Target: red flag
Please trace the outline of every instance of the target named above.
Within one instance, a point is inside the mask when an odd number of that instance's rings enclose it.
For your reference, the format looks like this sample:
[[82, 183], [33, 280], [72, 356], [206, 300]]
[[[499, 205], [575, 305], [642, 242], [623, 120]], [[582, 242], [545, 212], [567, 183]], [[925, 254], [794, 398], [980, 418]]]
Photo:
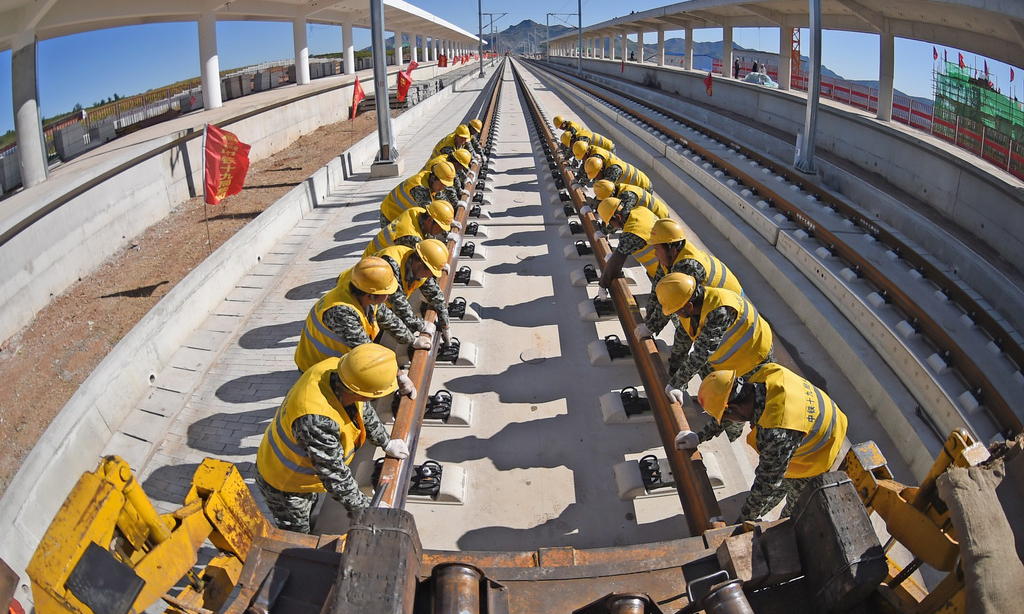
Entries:
[[447, 67], [447, 63], [448, 63], [446, 55], [440, 55], [438, 58], [438, 67], [441, 68]]
[[214, 205], [218, 204], [223, 198], [240, 192], [249, 166], [249, 154], [250, 146], [243, 143], [232, 133], [207, 124], [205, 142], [205, 203]]
[[706, 88], [706, 92], [709, 97], [713, 95], [712, 79], [712, 75], [710, 71], [703, 81]]
[[460, 61], [459, 56], [453, 56], [452, 61], [452, 65], [453, 67], [457, 65], [459, 62]]
[[984, 62], [984, 70], [986, 78], [990, 77], [989, 76], [989, 70], [987, 64], [987, 58]]
[[398, 74], [397, 97], [397, 101], [403, 101], [405, 100], [409, 89], [412, 83], [411, 77], [405, 73], [400, 71]]
[[933, 60], [937, 60], [938, 58], [937, 48], [934, 45], [933, 47]]
[[418, 67], [418, 63], [415, 61], [410, 61], [409, 65], [406, 72], [409, 77], [411, 78], [412, 73], [415, 68]]
[[964, 57], [962, 53], [958, 53], [959, 57], [959, 67], [962, 69], [966, 68], [966, 63], [965, 65]]
[[354, 83], [352, 98], [352, 104], [351, 119], [354, 120], [356, 116], [359, 103], [365, 98], [365, 94], [357, 76]]
[[624, 73], [625, 67], [625, 60], [624, 57], [621, 63], [621, 67], [620, 72]]
[[1013, 69], [1011, 66], [1010, 71], [1010, 82], [1013, 82], [1015, 77], [1015, 74]]

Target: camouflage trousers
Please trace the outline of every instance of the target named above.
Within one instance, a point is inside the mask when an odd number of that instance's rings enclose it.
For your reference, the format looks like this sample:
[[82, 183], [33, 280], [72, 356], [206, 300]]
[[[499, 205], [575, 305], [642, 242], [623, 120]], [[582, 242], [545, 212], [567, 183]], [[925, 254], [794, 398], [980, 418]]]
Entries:
[[764, 509], [768, 510], [772, 509], [785, 497], [786, 503], [780, 517], [782, 518], [791, 516], [800, 495], [806, 485], [811, 478], [783, 478], [778, 489], [768, 498], [767, 503]]
[[317, 501], [319, 493], [292, 493], [281, 491], [268, 484], [257, 471], [255, 481], [269, 509], [275, 524], [280, 529], [307, 534], [311, 533], [310, 523], [312, 510]]

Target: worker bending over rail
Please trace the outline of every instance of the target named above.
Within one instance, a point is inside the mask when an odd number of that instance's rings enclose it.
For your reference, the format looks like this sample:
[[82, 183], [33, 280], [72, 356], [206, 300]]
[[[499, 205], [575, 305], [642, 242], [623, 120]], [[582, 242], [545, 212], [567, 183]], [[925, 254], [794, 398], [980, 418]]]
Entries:
[[436, 163], [430, 170], [422, 171], [408, 178], [394, 188], [385, 198], [380, 207], [380, 225], [383, 229], [392, 221], [398, 218], [404, 211], [417, 206], [425, 208], [433, 200], [440, 198], [446, 200], [455, 208], [458, 202], [458, 194], [453, 190], [447, 188], [453, 188], [455, 177], [455, 167], [449, 162]]
[[458, 235], [451, 235], [452, 228], [461, 229], [461, 224], [454, 219], [454, 208], [447, 201], [438, 199], [430, 202], [426, 208], [414, 207], [407, 210], [384, 228], [369, 243], [361, 256], [365, 257], [373, 255], [381, 250], [394, 245], [413, 247], [419, 242], [427, 238], [457, 240]]
[[455, 131], [445, 136], [437, 143], [432, 151], [430, 158], [450, 154], [459, 149], [469, 149], [471, 153], [477, 154], [471, 136], [470, 128], [464, 124], [457, 126]]
[[631, 207], [641, 207], [651, 210], [659, 219], [670, 217], [668, 205], [651, 192], [637, 186], [624, 183], [615, 183], [602, 179], [594, 182], [593, 189], [597, 202], [610, 198], [617, 198], [625, 205]]
[[620, 275], [622, 267], [628, 256], [632, 255], [647, 272], [652, 280], [658, 266], [658, 261], [653, 247], [648, 245], [652, 229], [658, 218], [650, 209], [629, 207], [616, 198], [605, 198], [598, 207], [598, 216], [608, 227], [617, 230], [622, 228], [623, 232], [605, 265], [599, 284], [600, 288], [606, 292], [612, 281]]
[[582, 184], [590, 180], [604, 179], [616, 183], [624, 183], [637, 186], [648, 191], [652, 190], [652, 183], [647, 175], [632, 165], [627, 163], [607, 150], [594, 146], [590, 146], [583, 142], [577, 142], [573, 147], [573, 153], [575, 157], [583, 162], [583, 167], [576, 177], [577, 181]]
[[436, 164], [443, 162], [450, 162], [455, 170], [455, 177], [454, 186], [461, 189], [467, 182], [469, 175], [469, 170], [472, 163], [473, 155], [467, 148], [459, 149], [447, 154], [442, 154], [432, 158], [427, 161], [422, 170], [429, 170]]
[[433, 322], [428, 322], [415, 313], [409, 303], [409, 297], [418, 289], [431, 308], [437, 313], [437, 321], [445, 344], [451, 342], [450, 322], [446, 298], [437, 281], [442, 273], [450, 270], [448, 263], [451, 254], [445, 244], [435, 239], [427, 239], [416, 244], [414, 248], [403, 246], [393, 246], [380, 251], [376, 255], [388, 263], [394, 271], [398, 287], [387, 300], [387, 305], [410, 329], [432, 339], [437, 328]]

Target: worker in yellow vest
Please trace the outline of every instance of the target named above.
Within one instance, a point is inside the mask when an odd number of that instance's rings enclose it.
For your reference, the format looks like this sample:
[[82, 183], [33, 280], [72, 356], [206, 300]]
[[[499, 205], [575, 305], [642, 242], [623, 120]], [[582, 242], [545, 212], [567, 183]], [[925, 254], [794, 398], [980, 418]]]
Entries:
[[454, 219], [454, 209], [446, 200], [433, 200], [426, 208], [414, 207], [407, 210], [378, 233], [364, 250], [363, 257], [373, 255], [385, 248], [395, 245], [405, 245], [412, 248], [419, 242], [428, 238], [458, 240], [458, 234], [452, 234], [452, 228], [461, 229], [461, 224]]
[[[675, 439], [677, 449], [691, 449], [726, 430], [725, 425], [751, 423], [747, 443], [759, 453], [759, 461], [752, 486], [742, 508], [737, 522], [762, 518], [785, 497], [787, 502], [780, 516], [790, 516], [801, 492], [810, 478], [830, 470], [838, 458], [847, 430], [847, 417], [826, 393], [792, 371], [775, 363], [767, 363], [746, 381], [739, 379], [734, 370], [714, 371], [704, 379], [698, 393], [698, 402], [713, 419], [698, 433], [682, 430]], [[731, 442], [737, 438], [730, 433]]]
[[603, 179], [615, 183], [624, 183], [637, 186], [648, 191], [652, 190], [652, 184], [647, 175], [632, 165], [627, 163], [609, 151], [589, 145], [583, 142], [578, 142], [573, 145], [573, 153], [575, 157], [583, 162], [582, 172], [577, 174], [576, 180], [583, 185], [584, 181]]
[[651, 230], [657, 219], [654, 213], [647, 209], [638, 207], [632, 208], [625, 205], [617, 198], [607, 198], [598, 205], [598, 217], [609, 227], [617, 230], [622, 229], [623, 233], [607, 261], [599, 283], [600, 288], [606, 291], [612, 281], [620, 275], [622, 266], [631, 254], [647, 272], [652, 280], [659, 264], [653, 248], [648, 245]]
[[431, 169], [422, 171], [408, 178], [394, 188], [383, 201], [380, 208], [380, 225], [382, 229], [407, 209], [418, 206], [424, 207], [433, 200], [440, 198], [447, 200], [455, 209], [458, 201], [458, 194], [446, 189], [453, 186], [455, 178], [455, 168], [450, 162], [442, 162], [434, 165]]
[[580, 129], [572, 137], [570, 146], [574, 146], [578, 142], [582, 142], [608, 151], [614, 153], [615, 151], [615, 144], [611, 139], [595, 132], [584, 129]]
[[399, 388], [397, 359], [393, 350], [368, 342], [339, 357], [328, 358], [311, 366], [292, 387], [267, 428], [258, 450], [256, 461], [256, 483], [278, 528], [301, 533], [310, 533], [310, 515], [319, 493], [326, 492], [351, 512], [369, 506], [371, 500], [362, 493], [348, 466], [355, 451], [368, 441], [384, 449], [386, 455], [395, 458], [408, 458], [408, 445], [403, 439], [391, 439], [369, 401], [386, 396]]
[[442, 138], [435, 146], [432, 151], [430, 158], [449, 154], [459, 149], [470, 147], [471, 135], [468, 125], [460, 124], [453, 133], [451, 133]]
[[593, 188], [596, 199], [599, 202], [607, 198], [617, 198], [625, 204], [634, 207], [641, 207], [649, 209], [659, 218], [668, 218], [670, 214], [667, 204], [651, 192], [637, 186], [624, 183], [615, 183], [601, 178], [594, 183]]
[[681, 364], [669, 364], [670, 380], [665, 389], [671, 400], [682, 404], [685, 399], [683, 391], [692, 377], [699, 373], [702, 378], [716, 370], [734, 370], [745, 382], [762, 364], [773, 361], [773, 334], [769, 325], [748, 300], [730, 290], [699, 285], [693, 277], [682, 273], [671, 273], [664, 276], [655, 287], [655, 293], [666, 316], [677, 315], [685, 335], [676, 335], [672, 353], [681, 359]]
[[360, 260], [355, 266], [340, 275], [336, 287], [319, 299], [308, 314], [295, 352], [295, 363], [302, 372], [329, 357], [340, 357], [360, 345], [373, 342], [382, 330], [389, 332], [399, 343], [410, 344], [417, 349], [430, 349], [430, 339], [415, 334], [383, 303], [399, 288], [392, 269], [383, 259], [370, 256]]
[[478, 157], [483, 155], [482, 145], [480, 139], [482, 132], [482, 121], [479, 119], [471, 119], [467, 125], [471, 135], [470, 147], [473, 151], [473, 155]]
[[[384, 260], [392, 267], [399, 287], [387, 300], [387, 305], [410, 329], [432, 338], [435, 331], [439, 328], [445, 343], [450, 343], [451, 337], [447, 300], [437, 281], [441, 274], [449, 269], [450, 253], [446, 244], [436, 239], [427, 239], [418, 243], [412, 248], [400, 245], [391, 246], [374, 254]], [[421, 318], [410, 306], [409, 299], [418, 288], [429, 306], [437, 313], [436, 325]]]
[[448, 162], [452, 164], [455, 170], [455, 180], [453, 186], [461, 190], [469, 179], [469, 170], [472, 162], [473, 154], [466, 148], [462, 148], [447, 154], [442, 154], [427, 161], [422, 170], [426, 170], [431, 168], [436, 164], [443, 162]]
[[553, 126], [558, 129], [569, 132], [572, 137], [580, 130], [583, 129], [581, 125], [560, 115], [556, 115], [553, 119]]

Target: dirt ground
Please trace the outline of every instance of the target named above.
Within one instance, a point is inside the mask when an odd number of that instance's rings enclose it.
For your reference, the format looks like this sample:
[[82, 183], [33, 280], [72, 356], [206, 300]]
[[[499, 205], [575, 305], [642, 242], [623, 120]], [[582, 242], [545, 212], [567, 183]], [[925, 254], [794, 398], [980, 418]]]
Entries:
[[194, 198], [177, 207], [166, 219], [151, 227], [37, 314], [35, 320], [18, 334], [0, 344], [0, 465], [0, 496], [4, 492], [29, 451], [84, 380], [115, 345], [172, 287], [226, 240], [291, 189], [364, 136], [376, 130], [376, 112], [368, 112], [356, 118], [355, 122], [344, 121], [318, 129], [275, 155], [252, 164], [242, 192], [204, 210], [202, 197]]

